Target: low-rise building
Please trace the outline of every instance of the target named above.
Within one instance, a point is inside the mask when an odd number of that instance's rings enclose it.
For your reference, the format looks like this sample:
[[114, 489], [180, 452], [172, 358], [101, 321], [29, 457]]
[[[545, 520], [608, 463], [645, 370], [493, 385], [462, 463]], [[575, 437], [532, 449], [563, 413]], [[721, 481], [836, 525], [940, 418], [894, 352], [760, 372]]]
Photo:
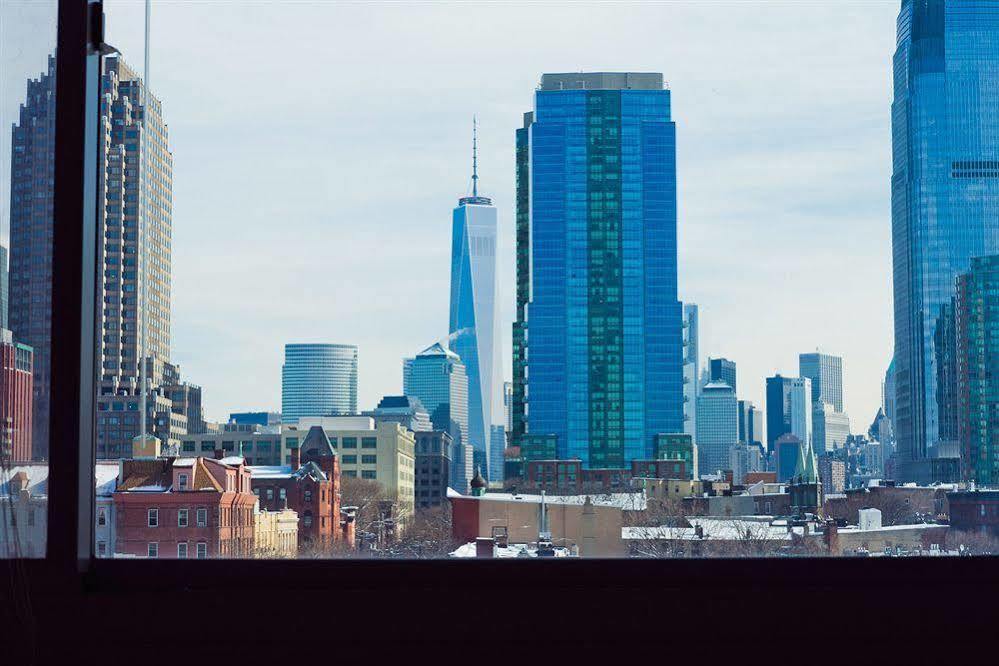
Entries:
[[[247, 465], [283, 465], [282, 458], [280, 427], [268, 426], [233, 424], [226, 424], [227, 429], [223, 432], [188, 435], [181, 440], [181, 455], [214, 457], [216, 451], [221, 451], [224, 456], [241, 456]], [[230, 426], [240, 428], [234, 430]]]
[[387, 497], [397, 504], [395, 515], [403, 522], [413, 515], [415, 504], [415, 435], [397, 422], [384, 422], [376, 424], [370, 417], [323, 417], [318, 418], [300, 418], [297, 425], [286, 425], [282, 430], [282, 453], [285, 465], [292, 464], [292, 452], [297, 449], [312, 426], [320, 426], [327, 435], [332, 446], [337, 451], [341, 474], [345, 477], [353, 477], [377, 481], [383, 488]]
[[950, 492], [946, 495], [949, 507], [950, 526], [956, 531], [969, 532], [986, 532], [999, 537], [999, 490], [992, 489], [980, 490], [971, 490]]
[[454, 444], [448, 431], [423, 431], [415, 432], [416, 465], [415, 470], [415, 498], [417, 510], [441, 506], [446, 502], [447, 492], [452, 473], [452, 463], [451, 452]]
[[298, 515], [294, 510], [286, 508], [278, 511], [269, 511], [260, 509], [259, 502], [254, 508], [254, 553], [257, 558], [295, 558], [298, 552], [298, 531], [299, 519]]
[[253, 512], [256, 500], [250, 488], [250, 473], [240, 458], [204, 458], [145, 457], [122, 460], [114, 498], [116, 525], [116, 554], [153, 558], [191, 558], [248, 557], [253, 554], [254, 521]]

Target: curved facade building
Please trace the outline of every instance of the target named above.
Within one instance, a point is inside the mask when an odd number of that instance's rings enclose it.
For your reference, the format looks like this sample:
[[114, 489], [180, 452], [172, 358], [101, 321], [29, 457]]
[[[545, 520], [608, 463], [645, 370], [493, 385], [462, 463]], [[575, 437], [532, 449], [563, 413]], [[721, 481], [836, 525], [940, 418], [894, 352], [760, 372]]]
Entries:
[[312, 417], [336, 415], [349, 415], [357, 413], [357, 347], [353, 345], [333, 344], [286, 344], [285, 349], [285, 361], [282, 367], [282, 422], [294, 423], [301, 417]]
[[896, 403], [893, 418], [898, 441], [899, 479], [927, 481], [940, 437], [936, 389], [935, 335], [942, 308], [954, 294], [956, 276], [968, 270], [972, 258], [999, 252], [999, 19], [999, 3], [964, 0], [904, 0], [898, 19], [894, 64], [892, 214]]

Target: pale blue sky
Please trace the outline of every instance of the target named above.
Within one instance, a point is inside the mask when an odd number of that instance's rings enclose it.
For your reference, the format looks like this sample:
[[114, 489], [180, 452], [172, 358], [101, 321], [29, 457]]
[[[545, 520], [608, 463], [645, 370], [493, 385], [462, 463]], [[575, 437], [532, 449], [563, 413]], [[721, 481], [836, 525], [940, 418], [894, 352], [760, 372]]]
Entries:
[[[469, 185], [470, 116], [480, 118], [480, 191], [493, 198], [499, 212], [505, 373], [509, 377], [509, 323], [513, 318], [513, 137], [542, 71], [662, 71], [670, 85], [678, 137], [680, 296], [701, 306], [701, 356], [725, 356], [738, 362], [740, 396], [763, 404], [765, 375], [797, 373], [797, 353], [816, 349], [844, 355], [844, 393], [854, 432], [864, 432], [879, 404], [881, 379], [891, 354], [890, 217], [890, 82], [898, 2], [709, 2], [638, 4], [396, 4], [311, 2], [153, 1], [151, 87], [163, 101], [174, 159], [173, 353], [188, 380], [204, 385], [207, 416], [223, 420], [231, 410], [278, 409], [283, 343], [293, 341], [356, 343], [360, 359], [359, 404], [368, 409], [380, 396], [401, 391], [401, 360], [447, 334], [450, 210]], [[142, 65], [142, 2], [108, 0], [109, 39], [138, 70]]]

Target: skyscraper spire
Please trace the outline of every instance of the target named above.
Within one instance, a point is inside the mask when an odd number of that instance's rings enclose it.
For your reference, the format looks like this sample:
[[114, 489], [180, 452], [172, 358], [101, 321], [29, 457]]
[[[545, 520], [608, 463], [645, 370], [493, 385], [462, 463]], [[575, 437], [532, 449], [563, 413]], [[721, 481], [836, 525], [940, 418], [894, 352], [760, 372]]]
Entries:
[[472, 177], [473, 197], [477, 197], [477, 182], [478, 178], [477, 173], [477, 122], [476, 117], [473, 113], [473, 172]]

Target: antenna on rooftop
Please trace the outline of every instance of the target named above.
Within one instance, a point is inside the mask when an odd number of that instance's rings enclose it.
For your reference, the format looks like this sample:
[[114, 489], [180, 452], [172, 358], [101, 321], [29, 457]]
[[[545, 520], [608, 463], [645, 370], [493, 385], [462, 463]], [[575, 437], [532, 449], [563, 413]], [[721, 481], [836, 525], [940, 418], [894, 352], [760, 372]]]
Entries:
[[477, 171], [477, 120], [475, 115], [473, 113], [473, 173], [472, 177], [473, 191], [473, 197], [477, 197], [477, 182], [478, 178]]

